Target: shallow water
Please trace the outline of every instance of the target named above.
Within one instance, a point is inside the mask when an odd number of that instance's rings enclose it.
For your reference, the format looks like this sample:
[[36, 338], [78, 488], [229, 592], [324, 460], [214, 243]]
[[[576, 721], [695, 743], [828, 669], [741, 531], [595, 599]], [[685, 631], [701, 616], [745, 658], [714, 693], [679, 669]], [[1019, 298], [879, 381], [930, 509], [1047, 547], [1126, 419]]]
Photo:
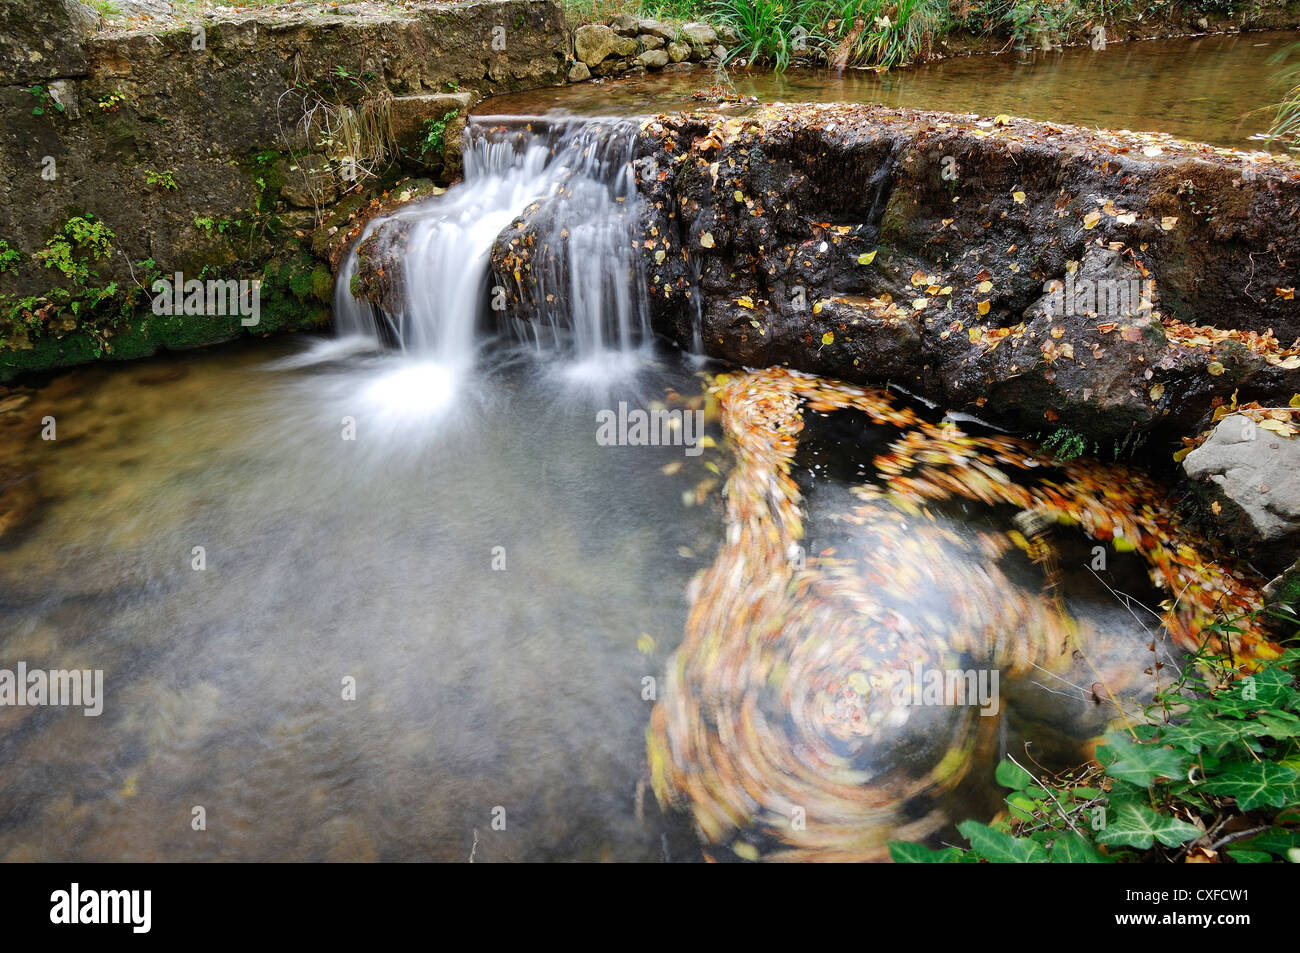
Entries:
[[[718, 519], [714, 506], [684, 507], [681, 493], [708, 472], [679, 447], [600, 447], [594, 439], [596, 409], [663, 398], [665, 386], [699, 391], [689, 370], [669, 361], [617, 384], [575, 381], [562, 367], [532, 361], [486, 375], [444, 407], [419, 395], [437, 385], [424, 368], [396, 355], [353, 355], [336, 363], [277, 370], [277, 357], [301, 357], [301, 340], [73, 372], [36, 391], [5, 442], [35, 481], [43, 503], [18, 543], [0, 550], [0, 623], [5, 667], [102, 668], [107, 699], [100, 718], [58, 708], [0, 708], [0, 859], [468, 859], [478, 831], [477, 860], [637, 859], [690, 856], [684, 824], [659, 819], [651, 797], [643, 823], [634, 816], [644, 761], [642, 677], [656, 676], [683, 628], [687, 577], [708, 558]], [[37, 437], [45, 413], [59, 421], [56, 442]], [[205, 833], [189, 827], [195, 804], [208, 812]], [[341, 440], [342, 417], [356, 417], [356, 441]], [[356, 678], [357, 701], [342, 700], [343, 677]], [[205, 547], [206, 570], [192, 569], [192, 547]], [[497, 806], [506, 808], [506, 831], [491, 829]], [[504, 547], [505, 571], [493, 570], [494, 547]], [[675, 478], [658, 471], [674, 460], [684, 465]]]
[[[764, 101], [884, 103], [891, 106], [993, 115], [1001, 114], [1094, 127], [1166, 132], [1187, 139], [1224, 146], [1263, 148], [1257, 137], [1269, 127], [1269, 114], [1255, 111], [1278, 102], [1286, 90], [1269, 58], [1300, 39], [1295, 30], [1110, 44], [1103, 52], [1079, 47], [1050, 53], [1010, 51], [1002, 55], [959, 57], [882, 74], [852, 69], [839, 76], [829, 72], [794, 70], [781, 74], [729, 71], [738, 93]], [[582, 115], [642, 115], [702, 107], [691, 94], [714, 83], [712, 71], [698, 69], [687, 73], [661, 74], [630, 80], [613, 80], [495, 97], [478, 104], [476, 114], [533, 114], [560, 109]]]

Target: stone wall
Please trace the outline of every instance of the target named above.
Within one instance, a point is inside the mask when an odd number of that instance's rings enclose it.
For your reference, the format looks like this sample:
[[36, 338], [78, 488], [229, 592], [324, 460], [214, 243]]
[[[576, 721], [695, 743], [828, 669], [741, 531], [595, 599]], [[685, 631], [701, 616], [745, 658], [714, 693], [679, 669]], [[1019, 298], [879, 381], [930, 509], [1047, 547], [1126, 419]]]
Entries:
[[70, 0], [6, 0], [0, 13], [0, 108], [5, 120], [0, 140], [0, 329], [0, 376], [103, 356], [122, 357], [222, 340], [241, 333], [239, 321], [201, 319], [139, 321], [138, 315], [150, 275], [265, 279], [264, 292], [289, 291], [283, 307], [266, 309], [256, 332], [327, 323], [332, 275], [312, 253], [306, 238], [321, 221], [355, 211], [371, 192], [402, 175], [390, 160], [403, 159], [409, 173], [446, 177], [455, 173], [460, 124], [471, 101], [483, 95], [563, 82], [571, 45], [561, 6], [554, 0], [494, 0], [465, 4], [427, 4], [410, 9], [355, 3], [331, 12], [268, 9], [200, 21], [95, 33], [96, 13]]

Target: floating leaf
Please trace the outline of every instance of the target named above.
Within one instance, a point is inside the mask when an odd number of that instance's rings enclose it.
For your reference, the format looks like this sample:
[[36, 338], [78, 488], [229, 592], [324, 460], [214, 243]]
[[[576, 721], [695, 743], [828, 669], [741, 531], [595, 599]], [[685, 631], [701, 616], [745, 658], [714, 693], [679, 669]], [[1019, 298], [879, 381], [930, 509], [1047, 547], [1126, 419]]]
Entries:
[[858, 265], [867, 265], [871, 264], [877, 253], [876, 249], [868, 253], [864, 253], [858, 256], [857, 261]]

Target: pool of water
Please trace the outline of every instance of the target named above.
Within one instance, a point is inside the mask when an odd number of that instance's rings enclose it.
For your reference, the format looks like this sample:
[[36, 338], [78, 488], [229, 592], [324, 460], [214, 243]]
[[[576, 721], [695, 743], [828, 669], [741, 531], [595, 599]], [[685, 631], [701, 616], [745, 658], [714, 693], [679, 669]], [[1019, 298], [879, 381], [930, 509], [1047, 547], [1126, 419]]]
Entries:
[[[1081, 48], [960, 57], [881, 74], [867, 70], [847, 70], [842, 75], [821, 71], [793, 70], [781, 74], [729, 71], [738, 93], [761, 101], [880, 103], [900, 107], [1022, 117], [1084, 126], [1161, 132], [1223, 146], [1263, 148], [1258, 138], [1271, 124], [1266, 108], [1280, 100], [1287, 90], [1270, 58], [1300, 40], [1297, 31], [1279, 31], [1111, 44], [1103, 51]], [[702, 108], [691, 94], [714, 83], [712, 71], [697, 69], [690, 72], [652, 75], [626, 80], [610, 80], [495, 97], [478, 104], [476, 114], [531, 114], [557, 110], [589, 115], [638, 115]]]
[[[673, 859], [698, 857], [689, 828], [644, 797], [644, 677], [656, 677], [683, 630], [688, 577], [710, 559], [719, 521], [715, 495], [683, 501], [711, 472], [681, 447], [606, 447], [595, 441], [597, 409], [662, 401], [668, 388], [699, 393], [691, 368], [671, 360], [647, 364], [617, 381], [532, 359], [492, 370], [447, 397], [435, 366], [397, 355], [354, 354], [315, 364], [298, 340], [74, 371], [9, 393], [3, 415], [5, 465], [35, 488], [36, 501], [0, 543], [0, 667], [103, 669], [103, 715], [52, 707], [0, 707], [0, 860], [438, 860]], [[55, 417], [57, 440], [39, 437], [46, 416]], [[207, 830], [191, 829], [195, 806], [205, 809]], [[355, 700], [344, 700], [344, 678], [355, 679]], [[504, 808], [505, 830], [492, 828], [496, 808]], [[344, 439], [345, 417], [355, 421], [355, 440]], [[195, 546], [203, 547], [205, 569], [195, 570]]]

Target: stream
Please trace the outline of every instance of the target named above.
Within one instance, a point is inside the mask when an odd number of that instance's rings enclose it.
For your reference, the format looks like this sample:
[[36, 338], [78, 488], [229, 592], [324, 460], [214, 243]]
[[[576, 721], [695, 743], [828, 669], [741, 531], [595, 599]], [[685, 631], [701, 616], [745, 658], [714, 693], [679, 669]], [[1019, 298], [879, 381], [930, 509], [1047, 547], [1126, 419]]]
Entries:
[[[28, 379], [0, 395], [0, 488], [9, 507], [0, 528], [0, 667], [102, 669], [103, 714], [53, 707], [0, 707], [0, 860], [696, 861], [702, 853], [689, 815], [656, 805], [645, 739], [705, 574], [731, 542], [723, 484], [735, 464], [703, 374], [726, 369], [664, 348], [649, 335], [643, 279], [629, 269], [632, 122], [605, 119], [567, 124], [557, 139], [511, 144], [474, 125], [467, 134], [465, 183], [368, 227], [394, 230], [391, 259], [405, 276], [401, 314], [364, 307], [348, 292], [355, 258], [340, 271], [335, 338], [260, 341]], [[1242, 115], [1270, 100], [1266, 61], [1284, 37], [1249, 34], [1024, 56], [966, 58], [886, 75], [734, 77], [741, 93], [768, 99], [863, 100], [1165, 131], [1227, 145], [1246, 145], [1263, 125]], [[863, 499], [857, 485], [891, 486], [870, 462], [897, 435], [847, 411], [808, 415], [790, 475], [805, 503], [809, 556], [853, 556], [865, 575], [889, 566], [896, 584], [946, 566], [949, 595], [891, 607], [937, 641], [988, 602], [1000, 618], [1031, 618], [1044, 600], [1042, 568], [1013, 550], [994, 573], [984, 542], [1015, 527], [1013, 507], [951, 505], [930, 530], [878, 537], [846, 514]], [[943, 812], [919, 834], [937, 844], [963, 816], [990, 817], [999, 796], [991, 774], [998, 757], [1032, 737], [1046, 757], [1068, 764], [1105, 722], [1065, 668], [1016, 682], [1008, 719], [982, 727], [963, 786], [933, 793]], [[1095, 638], [1088, 663], [1139, 702], [1149, 689], [1119, 674], [1146, 665], [1156, 593], [1138, 557], [1124, 557], [1100, 575], [1066, 569], [1053, 598]], [[494, 314], [487, 261], [492, 239], [527, 203], [554, 196], [565, 265], [542, 284], [552, 305], [533, 326], [516, 327]], [[482, 103], [481, 114], [531, 115], [558, 108], [586, 117], [689, 107], [700, 73], [520, 94]], [[604, 445], [597, 421], [620, 408], [699, 414], [692, 445]], [[901, 734], [868, 752], [839, 737], [837, 755], [875, 772], [946, 755], [934, 736]], [[1068, 567], [1089, 559], [1086, 538], [1064, 532], [1057, 542]], [[893, 394], [900, 405], [935, 427], [944, 413]], [[962, 420], [970, 433], [997, 435], [982, 422]], [[909, 798], [908, 818], [931, 816]], [[57, 439], [40, 439], [52, 417]]]

